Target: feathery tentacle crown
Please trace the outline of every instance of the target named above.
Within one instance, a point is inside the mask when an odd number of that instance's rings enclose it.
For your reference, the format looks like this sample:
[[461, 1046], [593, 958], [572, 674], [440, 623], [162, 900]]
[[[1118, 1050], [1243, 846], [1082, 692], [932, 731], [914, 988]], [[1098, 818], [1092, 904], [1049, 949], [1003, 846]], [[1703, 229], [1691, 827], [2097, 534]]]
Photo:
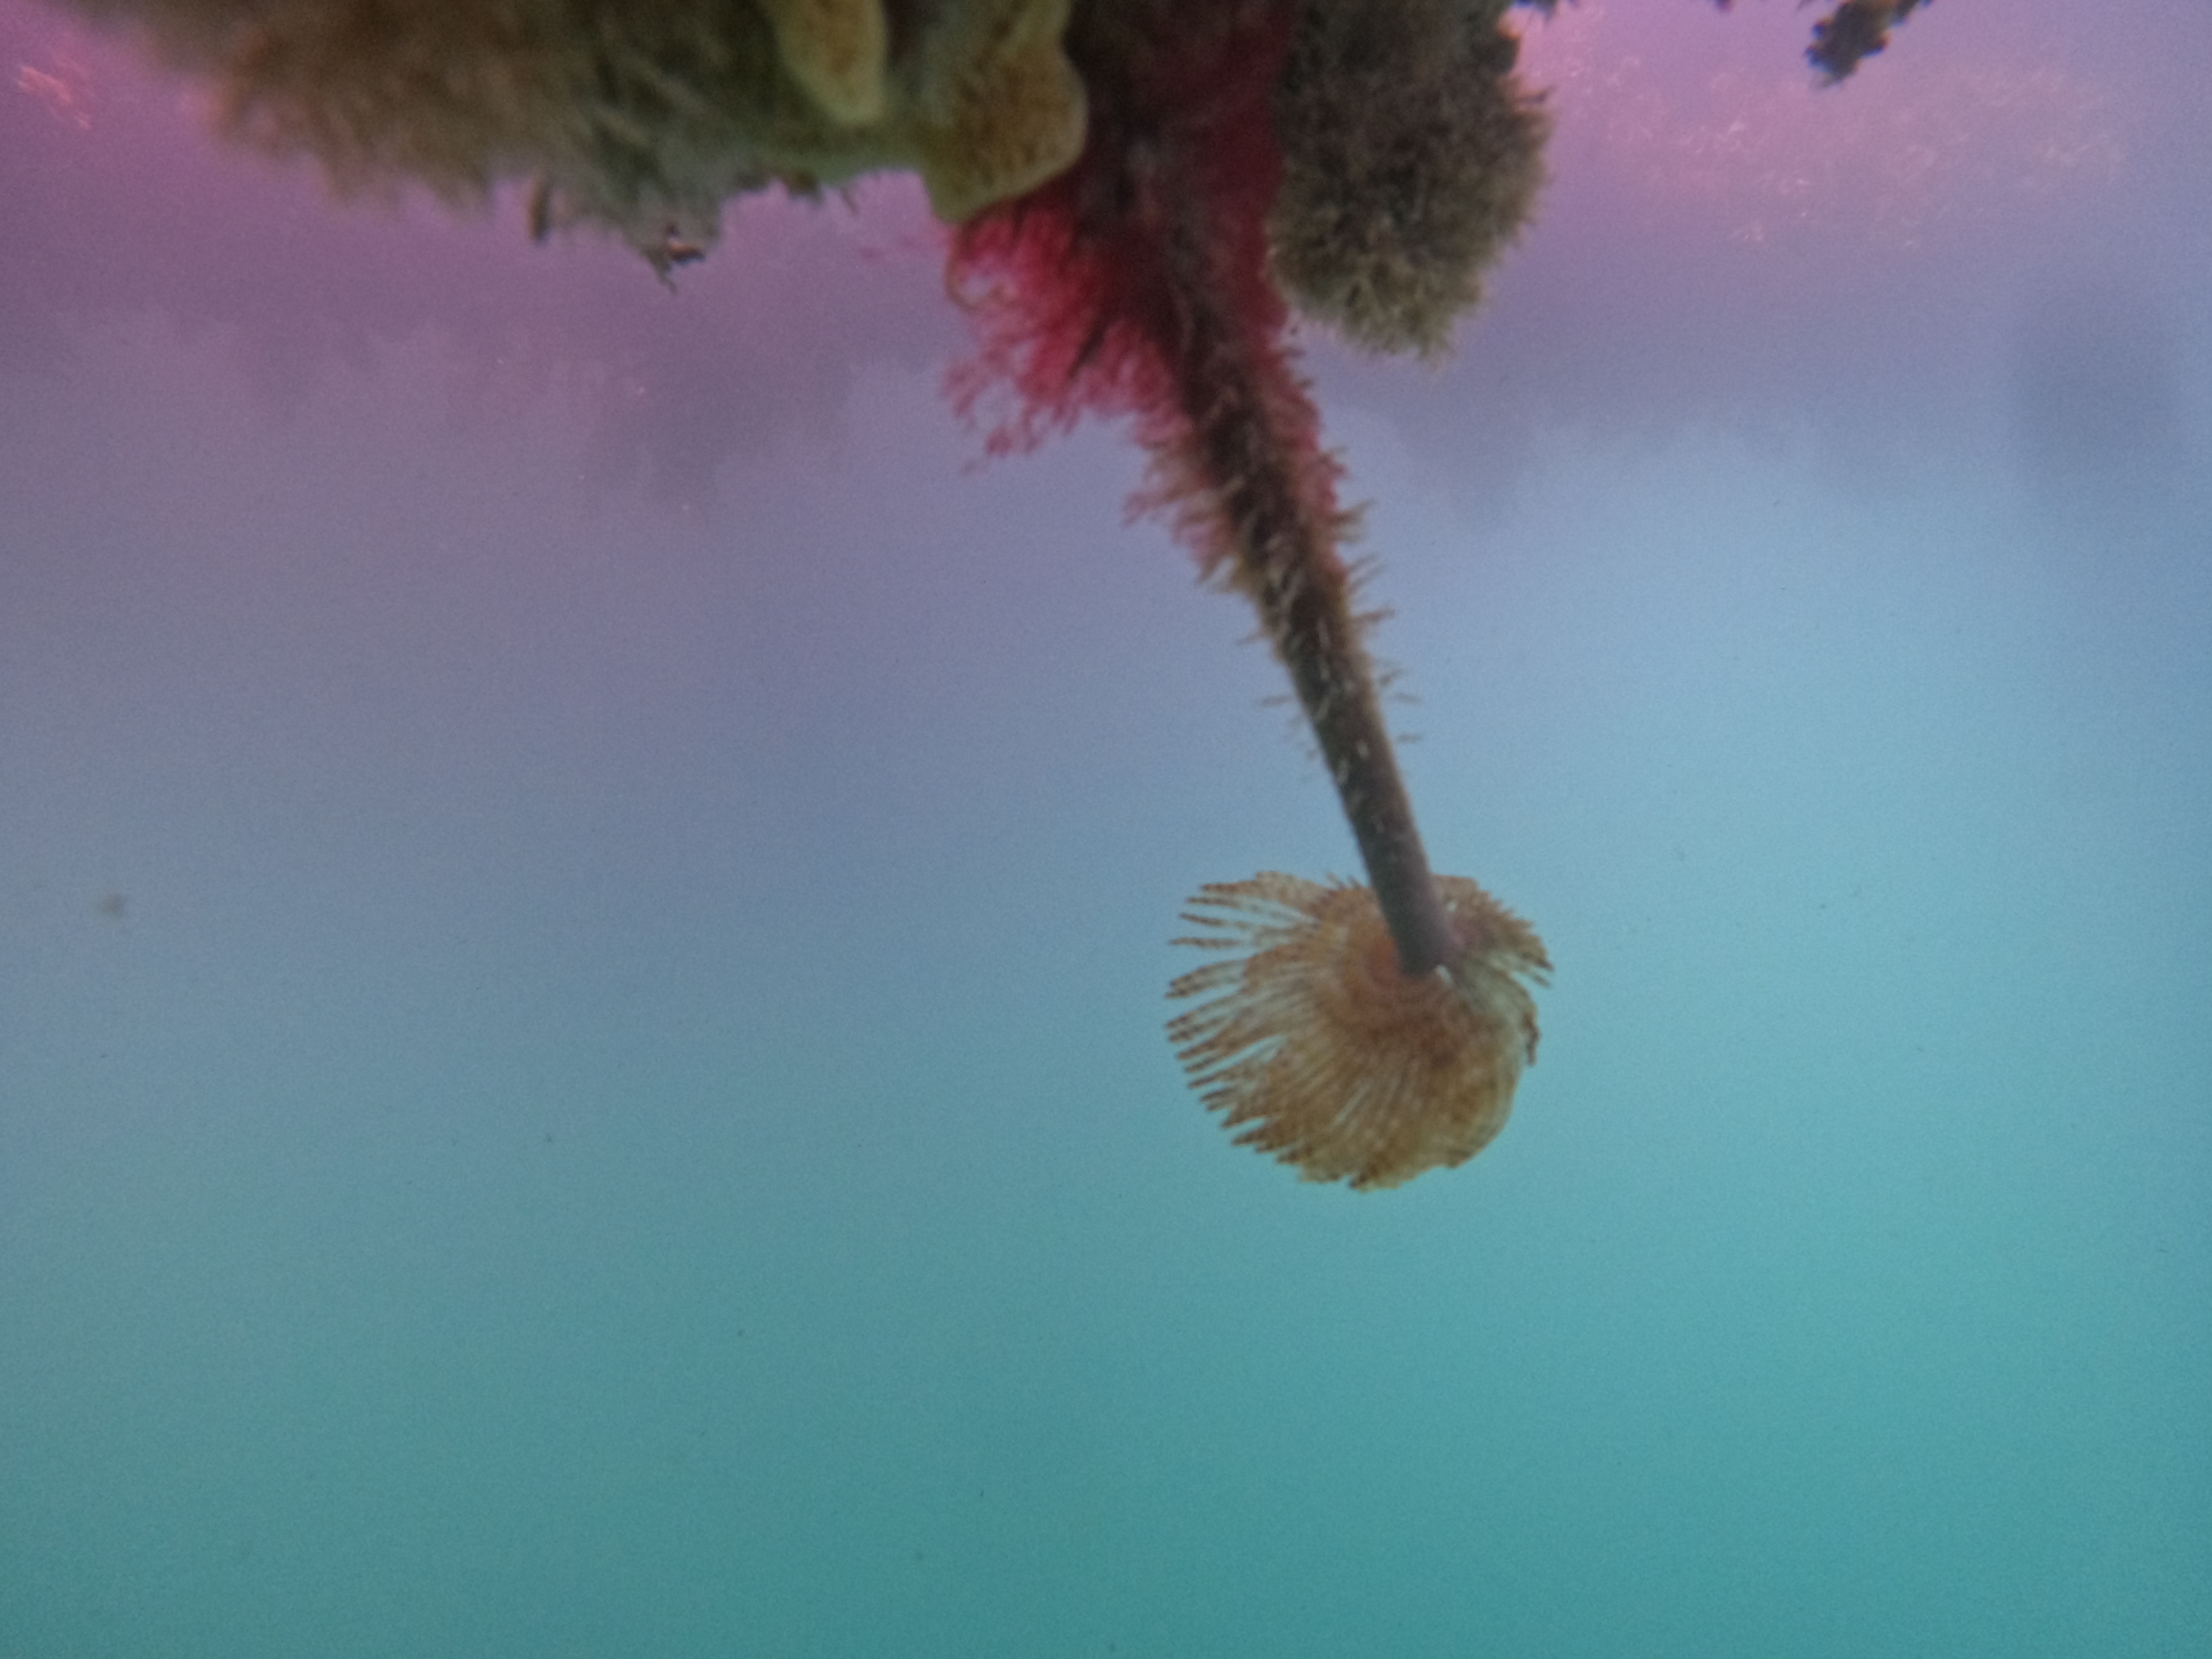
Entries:
[[1529, 984], [1543, 982], [1550, 965], [1535, 933], [1468, 878], [1437, 878], [1462, 950], [1451, 968], [1419, 977], [1401, 973], [1389, 931], [1368, 888], [1268, 872], [1249, 880], [1204, 887], [1185, 918], [1206, 932], [1176, 943], [1237, 955], [1185, 973], [1171, 985], [1170, 997], [1202, 1000], [1170, 1022], [1170, 1037], [1202, 1100], [1246, 1144], [1295, 1166], [1309, 1181], [1345, 1181], [1356, 1190], [1394, 1187], [1431, 1168], [1457, 1166], [1482, 1149], [1504, 1125], [1522, 1069], [1534, 1060], [1539, 1034]]

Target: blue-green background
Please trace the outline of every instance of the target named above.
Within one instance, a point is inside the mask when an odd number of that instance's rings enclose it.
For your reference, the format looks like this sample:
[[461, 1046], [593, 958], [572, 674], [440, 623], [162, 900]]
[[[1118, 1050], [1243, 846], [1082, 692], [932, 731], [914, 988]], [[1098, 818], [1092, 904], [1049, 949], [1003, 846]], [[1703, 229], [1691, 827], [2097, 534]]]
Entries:
[[[2200, 94], [2212, 28], [2195, 3], [1930, 9], [1850, 88], [1811, 97], [1794, 57], [1810, 13], [1584, 6], [1550, 61], [1563, 125], [1552, 204], [1449, 371], [1312, 360], [1366, 526], [1431, 848], [1534, 921], [1559, 967], [1513, 1124], [1476, 1164], [1381, 1196], [1313, 1188], [1229, 1145], [1184, 1089], [1160, 1030], [1178, 902], [1204, 880], [1349, 869], [1350, 843], [1243, 616], [1121, 504], [1141, 469], [1110, 430], [983, 468], [937, 388], [959, 347], [910, 194], [751, 212], [674, 297], [608, 249], [524, 246], [515, 220], [331, 207], [307, 178], [213, 150], [163, 82], [10, 0], [0, 59], [76, 85], [94, 121], [0, 85], [0, 1656], [13, 1659], [630, 1656], [2203, 1656], [2212, 1648], [2212, 217]], [[1796, 194], [1759, 171], [1658, 197], [1629, 162], [1782, 99], [1775, 167], [1817, 161], [1831, 118], [1860, 146]], [[1929, 194], [1853, 193], [1885, 136], [1936, 145]], [[1604, 122], [1656, 88], [1676, 113], [1625, 138]], [[1799, 214], [1731, 237], [1741, 200]]]

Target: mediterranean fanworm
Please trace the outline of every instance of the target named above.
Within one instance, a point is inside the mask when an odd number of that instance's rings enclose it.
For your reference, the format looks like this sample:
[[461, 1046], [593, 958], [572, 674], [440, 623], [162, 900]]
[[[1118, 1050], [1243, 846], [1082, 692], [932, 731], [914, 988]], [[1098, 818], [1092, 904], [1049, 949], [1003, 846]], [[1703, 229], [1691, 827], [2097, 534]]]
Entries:
[[1088, 140], [1072, 169], [964, 228], [953, 261], [957, 287], [977, 311], [984, 348], [957, 387], [970, 407], [1005, 384], [1018, 398], [997, 441], [1017, 445], [1088, 410], [1131, 416], [1155, 463], [1150, 499], [1170, 510], [1206, 574], [1247, 597], [1291, 681], [1358, 843], [1372, 888], [1318, 885], [1278, 875], [1207, 887], [1194, 904], [1206, 946], [1244, 952], [1179, 979], [1176, 995], [1209, 998], [1170, 1027], [1195, 1082], [1243, 1137], [1317, 1177], [1382, 1187], [1469, 1157], [1497, 1132], [1537, 1035], [1527, 981], [1548, 967], [1535, 935], [1471, 884], [1432, 875], [1389, 738], [1339, 546], [1346, 526], [1314, 408], [1283, 340], [1287, 309], [1269, 274], [1267, 226], [1283, 173], [1273, 98], [1296, 14], [1281, 5], [1222, 6], [1204, 13], [1140, 3], [1072, 33], [1069, 46], [1091, 99]]

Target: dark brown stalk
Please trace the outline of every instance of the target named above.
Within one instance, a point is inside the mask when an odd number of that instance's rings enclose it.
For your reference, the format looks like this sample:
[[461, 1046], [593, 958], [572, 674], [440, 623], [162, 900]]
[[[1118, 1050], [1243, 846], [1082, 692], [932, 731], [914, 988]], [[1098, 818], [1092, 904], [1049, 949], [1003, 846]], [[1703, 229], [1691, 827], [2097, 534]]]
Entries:
[[1297, 471], [1304, 436], [1285, 430], [1259, 364], [1218, 294], [1203, 227], [1189, 223], [1186, 213], [1168, 227], [1170, 263], [1187, 278], [1178, 287], [1187, 306], [1174, 375], [1206, 478], [1216, 492], [1220, 514], [1233, 532], [1234, 584], [1250, 597], [1291, 680], [1337, 790], [1405, 974], [1420, 977], [1454, 963], [1462, 950], [1437, 890], [1385, 726], [1379, 696], [1351, 607], [1351, 576], [1336, 550], [1337, 515], [1316, 509]]

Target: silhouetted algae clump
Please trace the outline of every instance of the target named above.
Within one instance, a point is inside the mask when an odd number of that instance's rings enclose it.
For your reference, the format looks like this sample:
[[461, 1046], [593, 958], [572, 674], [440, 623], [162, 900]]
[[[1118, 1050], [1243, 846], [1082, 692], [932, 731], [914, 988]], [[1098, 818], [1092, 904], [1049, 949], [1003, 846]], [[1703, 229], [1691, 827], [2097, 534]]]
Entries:
[[1848, 78], [1864, 58], [1882, 52], [1888, 44], [1888, 31], [1928, 0], [1847, 0], [1814, 26], [1813, 44], [1807, 49], [1807, 58], [1831, 82]]

